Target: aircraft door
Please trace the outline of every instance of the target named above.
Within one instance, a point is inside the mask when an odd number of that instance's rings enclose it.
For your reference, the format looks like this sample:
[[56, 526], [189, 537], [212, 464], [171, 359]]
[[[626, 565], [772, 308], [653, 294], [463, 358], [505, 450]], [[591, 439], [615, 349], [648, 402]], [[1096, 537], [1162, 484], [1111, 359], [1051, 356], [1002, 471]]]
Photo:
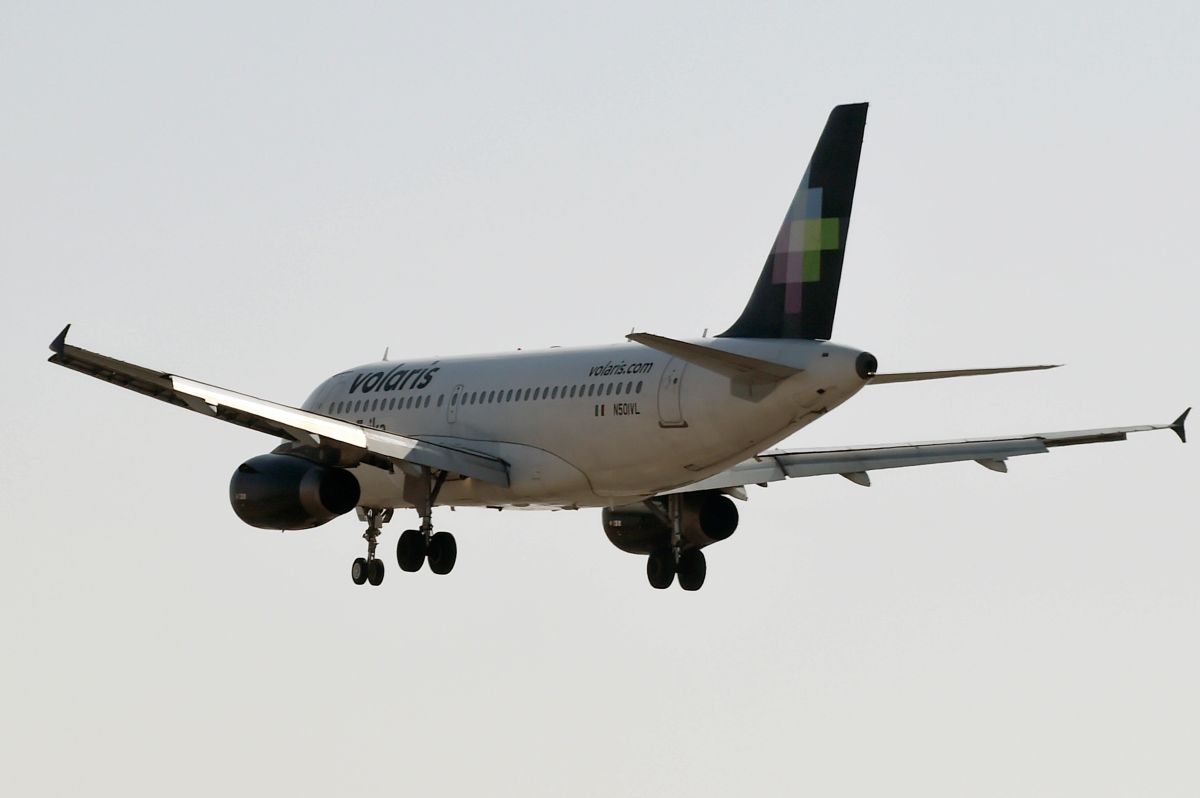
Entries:
[[686, 427], [687, 423], [683, 416], [681, 406], [681, 391], [683, 374], [687, 363], [677, 358], [673, 358], [667, 363], [660, 381], [658, 396], [659, 423], [661, 427]]
[[458, 405], [462, 398], [463, 390], [463, 385], [456, 385], [453, 392], [447, 408], [447, 421], [451, 424], [455, 423], [457, 419], [457, 415]]

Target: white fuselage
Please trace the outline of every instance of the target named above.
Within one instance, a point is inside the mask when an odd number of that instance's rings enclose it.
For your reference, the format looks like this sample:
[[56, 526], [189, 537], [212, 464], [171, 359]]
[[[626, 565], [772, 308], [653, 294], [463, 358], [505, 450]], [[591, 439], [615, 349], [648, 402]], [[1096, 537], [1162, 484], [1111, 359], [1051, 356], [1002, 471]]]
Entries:
[[[854, 369], [858, 350], [823, 342], [793, 339], [715, 339], [694, 343], [804, 370], [775, 384], [750, 386], [636, 343], [450, 358], [376, 362], [340, 373], [323, 382], [303, 404], [303, 409], [432, 442], [441, 442], [501, 458], [509, 463], [511, 485], [503, 487], [469, 479], [446, 482], [437, 501], [439, 505], [573, 507], [614, 505], [634, 501], [704, 479], [771, 446], [848, 399], [866, 383]], [[379, 508], [409, 506], [403, 496], [404, 472], [360, 466], [355, 469], [363, 491], [361, 505]]]

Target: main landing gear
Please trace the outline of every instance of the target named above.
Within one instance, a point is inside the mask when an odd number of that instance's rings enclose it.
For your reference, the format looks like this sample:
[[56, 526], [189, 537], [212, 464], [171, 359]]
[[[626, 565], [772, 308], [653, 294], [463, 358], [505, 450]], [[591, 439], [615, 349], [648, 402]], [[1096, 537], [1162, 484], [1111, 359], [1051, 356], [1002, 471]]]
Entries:
[[[405, 478], [405, 500], [416, 507], [421, 519], [420, 529], [408, 529], [400, 535], [396, 550], [397, 562], [401, 570], [408, 572], [418, 572], [426, 561], [434, 574], [448, 574], [454, 567], [457, 557], [457, 546], [454, 536], [448, 532], [433, 532], [432, 510], [447, 476], [443, 470], [435, 476], [430, 468], [422, 467], [420, 477]], [[392, 518], [393, 510], [364, 509], [359, 512], [360, 518], [368, 523], [368, 527], [363, 536], [369, 545], [367, 558], [357, 558], [352, 565], [352, 578], [355, 584], [381, 585], [384, 575], [384, 562], [375, 555], [381, 526]]]
[[440, 472], [434, 478], [430, 469], [423, 468], [420, 480], [414, 480], [412, 487], [406, 482], [406, 498], [416, 506], [422, 522], [419, 529], [406, 530], [400, 537], [396, 550], [398, 565], [406, 572], [418, 572], [427, 560], [430, 570], [439, 575], [447, 574], [453, 569], [457, 556], [456, 539], [448, 532], [433, 532], [432, 508], [446, 479], [446, 472]]
[[657, 589], [666, 589], [678, 578], [679, 586], [686, 591], [698, 591], [703, 584], [706, 576], [706, 560], [703, 551], [699, 549], [692, 549], [682, 552], [676, 562], [675, 553], [669, 548], [650, 554], [647, 561], [647, 576], [651, 586]]
[[683, 550], [683, 536], [682, 497], [676, 493], [667, 497], [667, 514], [671, 530], [670, 545], [649, 555], [647, 562], [647, 576], [651, 586], [657, 589], [667, 589], [678, 578], [679, 586], [686, 591], [696, 591], [702, 587], [706, 576], [706, 560], [703, 551], [697, 548]]

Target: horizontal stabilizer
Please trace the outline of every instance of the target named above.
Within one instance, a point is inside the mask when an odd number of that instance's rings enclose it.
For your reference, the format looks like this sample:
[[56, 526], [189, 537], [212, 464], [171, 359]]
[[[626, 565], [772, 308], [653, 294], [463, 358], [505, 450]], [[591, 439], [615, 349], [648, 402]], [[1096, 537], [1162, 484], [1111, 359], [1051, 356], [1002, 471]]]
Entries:
[[678, 340], [647, 333], [634, 333], [625, 336], [629, 340], [747, 384], [765, 384], [779, 382], [804, 371], [790, 366], [734, 353], [711, 347]]
[[870, 384], [882, 384], [921, 381], [960, 377], [988, 375], [1044, 370], [1058, 368], [1060, 365], [1035, 365], [1025, 366], [990, 368], [897, 373], [887, 374], [876, 374], [870, 378]]

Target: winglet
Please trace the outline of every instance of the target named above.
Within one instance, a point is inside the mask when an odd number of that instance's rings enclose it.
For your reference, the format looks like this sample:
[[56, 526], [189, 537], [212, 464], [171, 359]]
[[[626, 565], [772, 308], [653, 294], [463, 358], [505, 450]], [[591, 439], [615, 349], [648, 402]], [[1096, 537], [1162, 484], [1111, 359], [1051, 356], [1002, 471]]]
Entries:
[[1168, 427], [1177, 434], [1182, 442], [1186, 443], [1186, 436], [1185, 423], [1192, 407], [1189, 407]]
[[72, 324], [67, 324], [55, 339], [50, 343], [50, 349], [57, 354], [62, 354], [65, 349], [65, 343], [68, 332]]

